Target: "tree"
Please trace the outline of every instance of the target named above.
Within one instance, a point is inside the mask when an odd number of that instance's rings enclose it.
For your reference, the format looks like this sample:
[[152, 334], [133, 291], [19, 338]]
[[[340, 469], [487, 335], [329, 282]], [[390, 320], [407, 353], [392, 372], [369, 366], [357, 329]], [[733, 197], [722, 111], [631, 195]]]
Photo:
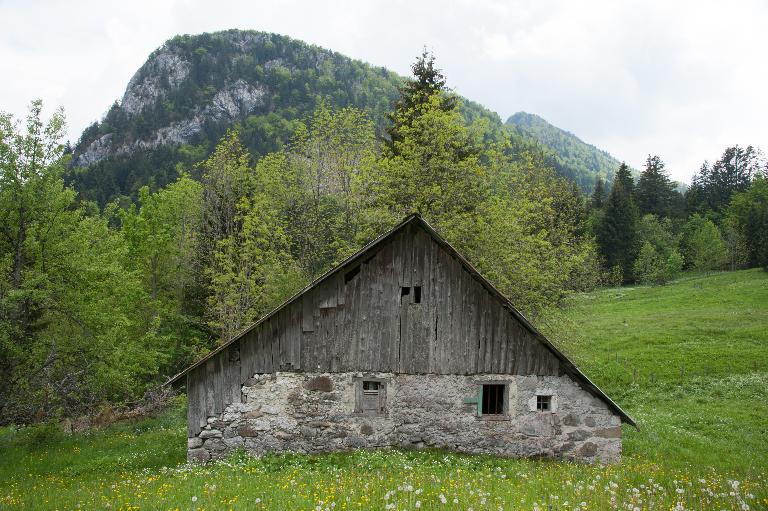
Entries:
[[646, 166], [640, 176], [635, 192], [636, 201], [641, 215], [652, 214], [662, 217], [671, 215], [677, 194], [674, 183], [670, 180], [665, 170], [665, 165], [659, 157], [649, 155], [646, 162]]
[[374, 125], [364, 112], [351, 108], [332, 110], [322, 102], [307, 123], [299, 126], [281, 165], [275, 159], [268, 165], [259, 165], [256, 170], [260, 179], [271, 173], [271, 183], [287, 185], [278, 195], [289, 199], [283, 206], [287, 232], [292, 241], [292, 252], [309, 277], [314, 278], [350, 254], [357, 247], [362, 203], [359, 182], [362, 172], [373, 164], [376, 156]]
[[733, 235], [737, 236], [743, 243], [746, 253], [746, 261], [749, 266], [758, 266], [768, 269], [768, 179], [761, 177], [756, 177], [746, 191], [734, 194], [726, 213], [726, 224], [731, 226], [733, 230]]
[[634, 200], [635, 188], [635, 181], [628, 166], [623, 161], [618, 169], [614, 178], [614, 183], [618, 180], [621, 184], [621, 189], [623, 193]]
[[703, 220], [693, 232], [689, 242], [690, 259], [695, 269], [701, 271], [708, 271], [721, 268], [725, 263], [727, 259], [726, 247], [721, 235], [715, 224], [709, 220]]
[[247, 197], [253, 189], [254, 183], [253, 171], [250, 165], [250, 155], [239, 139], [239, 131], [230, 129], [216, 147], [213, 153], [201, 166], [203, 171], [202, 180], [203, 187], [202, 216], [200, 234], [202, 247], [214, 247], [217, 242], [233, 234], [239, 227], [238, 205], [243, 197]]
[[137, 275], [124, 265], [128, 259], [125, 241], [88, 203], [77, 205], [74, 191], [65, 187], [62, 177], [66, 161], [60, 141], [64, 126], [64, 115], [58, 110], [46, 124], [41, 118], [42, 102], [34, 101], [24, 129], [7, 114], [0, 114], [0, 322], [0, 366], [5, 382], [0, 388], [0, 422], [44, 420], [60, 415], [81, 413], [107, 400], [118, 402], [137, 397], [155, 379], [165, 356], [151, 317], [145, 315], [144, 306], [148, 299]]
[[400, 136], [393, 144], [394, 150], [385, 152], [375, 165], [364, 177], [363, 188], [367, 196], [369, 209], [367, 215], [374, 227], [370, 232], [377, 231], [412, 212], [419, 212], [438, 227], [445, 220], [458, 216], [471, 214], [482, 201], [487, 192], [487, 180], [473, 132], [466, 127], [458, 110], [444, 110], [443, 92], [436, 92], [424, 104], [416, 105], [412, 111], [397, 112]]
[[221, 343], [225, 343], [300, 287], [301, 275], [289, 252], [289, 242], [278, 217], [267, 197], [257, 194], [251, 198], [243, 198], [238, 205], [238, 221], [243, 227], [218, 242], [213, 254], [213, 264], [206, 270], [210, 281], [209, 308], [208, 313], [210, 326], [218, 332]]
[[393, 154], [397, 154], [398, 150], [397, 143], [402, 142], [405, 137], [402, 128], [412, 126], [422, 107], [429, 102], [434, 95], [439, 94], [439, 101], [434, 105], [443, 112], [450, 112], [455, 110], [458, 105], [456, 97], [448, 93], [445, 87], [446, 81], [440, 69], [435, 66], [435, 56], [425, 48], [411, 67], [413, 78], [407, 79], [405, 83], [398, 88], [399, 96], [392, 112], [387, 115], [391, 124], [387, 129], [388, 138], [386, 142], [389, 149]]
[[597, 227], [596, 236], [600, 251], [605, 261], [606, 268], [612, 268], [617, 265], [621, 267], [623, 275], [625, 281], [631, 281], [633, 263], [636, 255], [637, 247], [637, 234], [638, 212], [632, 196], [632, 179], [627, 166], [622, 164], [617, 172], [608, 198], [605, 205], [603, 214]]
[[650, 242], [645, 241], [642, 246], [634, 263], [633, 268], [633, 273], [637, 281], [644, 284], [655, 284], [665, 282], [665, 260]]
[[202, 212], [202, 185], [184, 173], [177, 181], [152, 194], [146, 186], [139, 191], [139, 207], [132, 205], [126, 210], [118, 210], [122, 224], [122, 234], [127, 244], [128, 255], [126, 264], [139, 275], [150, 298], [146, 305], [160, 333], [167, 336], [169, 345], [171, 366], [162, 368], [172, 373], [179, 370], [196, 356], [200, 348], [204, 346], [207, 334], [201, 326], [198, 318], [203, 312], [205, 303], [201, 298], [205, 291], [200, 288], [202, 268], [199, 263], [199, 237]]
[[727, 207], [734, 193], [745, 191], [750, 185], [753, 178], [763, 175], [768, 168], [768, 164], [762, 153], [751, 145], [744, 148], [737, 145], [726, 149], [718, 160], [710, 166], [706, 161], [694, 179], [695, 186], [690, 190], [686, 197], [689, 211], [702, 211], [708, 209], [721, 214]]
[[366, 195], [368, 234], [379, 231], [410, 213], [418, 212], [436, 225], [449, 218], [471, 214], [487, 193], [487, 177], [481, 164], [480, 139], [484, 133], [481, 120], [467, 128], [459, 111], [457, 98], [444, 89], [445, 79], [434, 64], [434, 57], [425, 51], [412, 67], [414, 76], [400, 91], [400, 97], [389, 117], [393, 125], [389, 128], [390, 140], [385, 144], [383, 155], [363, 178], [362, 189]]
[[603, 181], [601, 177], [598, 177], [592, 194], [590, 204], [593, 209], [602, 209], [606, 198], [606, 193]]
[[520, 162], [499, 155], [487, 171], [505, 186], [496, 188], [496, 192], [480, 203], [473, 215], [459, 215], [443, 222], [441, 232], [459, 250], [521, 310], [534, 317], [546, 308], [560, 305], [570, 290], [582, 290], [594, 288], [600, 279], [599, 260], [594, 239], [585, 233], [583, 226], [583, 204], [580, 196], [575, 197], [570, 183], [556, 175], [533, 155], [527, 154]]
[[644, 241], [637, 257], [634, 263], [633, 268], [635, 279], [639, 282], [645, 284], [653, 284], [662, 285], [675, 278], [682, 272], [683, 260], [682, 256], [677, 249], [672, 249], [667, 256], [649, 241]]

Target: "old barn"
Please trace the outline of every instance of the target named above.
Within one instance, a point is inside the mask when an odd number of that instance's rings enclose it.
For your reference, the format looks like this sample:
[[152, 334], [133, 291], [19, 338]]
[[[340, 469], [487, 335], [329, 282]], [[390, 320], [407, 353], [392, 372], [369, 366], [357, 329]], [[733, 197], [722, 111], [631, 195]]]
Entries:
[[543, 456], [607, 462], [618, 460], [621, 450], [621, 421], [634, 425], [632, 419], [594, 384], [515, 309], [513, 305], [418, 215], [412, 215], [314, 282], [226, 344], [174, 377], [171, 383], [186, 383], [188, 400], [188, 458], [205, 462], [240, 446], [255, 454], [273, 451], [317, 452], [390, 446], [447, 448], [456, 451], [513, 456]]

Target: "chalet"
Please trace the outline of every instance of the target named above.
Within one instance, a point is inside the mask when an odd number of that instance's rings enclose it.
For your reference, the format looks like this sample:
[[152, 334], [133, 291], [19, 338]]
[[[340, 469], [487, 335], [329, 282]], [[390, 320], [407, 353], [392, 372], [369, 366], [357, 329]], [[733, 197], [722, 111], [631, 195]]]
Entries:
[[278, 451], [309, 453], [390, 446], [411, 447], [436, 447], [465, 452], [527, 457], [549, 457], [608, 462], [620, 459], [622, 422], [634, 425], [633, 420], [591, 381], [419, 215], [413, 215], [316, 280], [252, 326], [171, 379], [172, 385], [186, 383], [188, 402], [188, 455], [191, 460], [206, 461], [242, 447], [255, 454]]

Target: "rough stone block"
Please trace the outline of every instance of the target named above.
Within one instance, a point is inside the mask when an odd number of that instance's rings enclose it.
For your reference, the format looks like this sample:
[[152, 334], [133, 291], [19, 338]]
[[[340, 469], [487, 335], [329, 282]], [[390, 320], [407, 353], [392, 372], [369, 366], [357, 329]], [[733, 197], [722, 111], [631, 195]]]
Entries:
[[604, 438], [621, 438], [621, 426], [604, 429], [597, 432], [596, 436]]
[[585, 442], [579, 450], [579, 454], [584, 457], [588, 457], [591, 458], [597, 454], [597, 445], [592, 442]]
[[216, 438], [220, 438], [223, 436], [221, 431], [217, 429], [212, 429], [208, 430], [202, 430], [199, 435], [199, 438], [203, 439]]
[[318, 376], [309, 379], [305, 386], [306, 389], [312, 391], [327, 392], [331, 392], [333, 389], [333, 384], [331, 380], [328, 376]]
[[194, 438], [188, 438], [188, 449], [196, 449], [202, 447], [203, 443], [203, 439], [196, 437], [192, 437]]
[[193, 449], [189, 449], [187, 455], [188, 453], [188, 461], [192, 462], [201, 463], [205, 463], [211, 459], [211, 455], [207, 450], [200, 448]]

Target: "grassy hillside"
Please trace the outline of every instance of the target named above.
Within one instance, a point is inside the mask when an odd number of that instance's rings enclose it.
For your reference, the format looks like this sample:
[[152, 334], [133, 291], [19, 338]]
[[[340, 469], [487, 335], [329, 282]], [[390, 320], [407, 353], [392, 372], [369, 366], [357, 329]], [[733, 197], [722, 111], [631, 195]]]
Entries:
[[183, 402], [157, 418], [116, 424], [107, 430], [68, 436], [46, 427], [0, 430], [0, 509], [410, 509], [696, 509], [768, 509], [768, 323], [768, 274], [754, 270], [686, 278], [667, 286], [611, 289], [575, 297], [567, 310], [550, 316], [543, 328], [551, 330], [592, 379], [620, 403], [640, 423], [640, 431], [625, 427], [625, 457], [620, 465], [605, 467], [548, 461], [512, 460], [434, 452], [379, 451], [319, 456], [287, 455], [253, 459], [241, 454], [222, 463], [201, 467], [185, 466]]
[[670, 465], [694, 463], [735, 470], [766, 469], [768, 465], [768, 360], [768, 274], [759, 269], [702, 276], [690, 276], [663, 287], [644, 287], [609, 289], [575, 297], [567, 311], [551, 316], [544, 327], [587, 374], [634, 417], [640, 425], [640, 432], [626, 432], [625, 452]]

